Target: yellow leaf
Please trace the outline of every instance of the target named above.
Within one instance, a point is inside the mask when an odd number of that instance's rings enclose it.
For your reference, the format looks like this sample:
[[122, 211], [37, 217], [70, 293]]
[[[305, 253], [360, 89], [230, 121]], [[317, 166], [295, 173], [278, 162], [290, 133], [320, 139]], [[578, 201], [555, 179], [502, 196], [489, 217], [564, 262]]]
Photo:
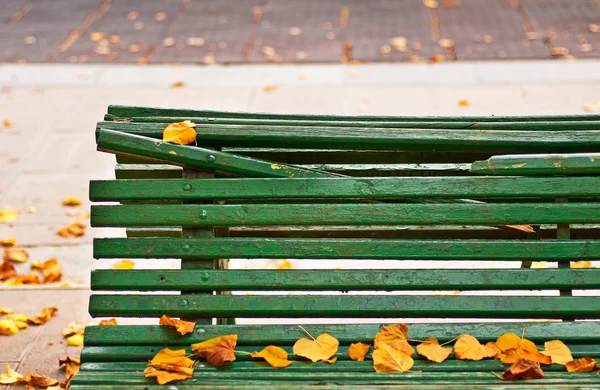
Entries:
[[161, 325], [174, 327], [180, 335], [183, 335], [194, 332], [195, 322], [184, 321], [179, 319], [171, 319], [168, 315], [163, 315], [160, 319], [159, 324]]
[[179, 144], [185, 145], [190, 143], [195, 142], [197, 134], [194, 128], [196, 124], [188, 120], [183, 122], [173, 123], [169, 124], [164, 130], [163, 135], [163, 141]]
[[128, 260], [120, 260], [112, 265], [110, 269], [114, 269], [129, 270], [134, 269], [135, 265], [134, 261]]
[[18, 333], [19, 329], [17, 325], [14, 321], [7, 319], [3, 319], [5, 320], [0, 320], [0, 335], [13, 335], [17, 333]]
[[571, 263], [570, 268], [591, 268], [591, 261], [577, 261]]
[[28, 320], [28, 323], [36, 325], [42, 325], [48, 322], [50, 319], [58, 310], [56, 307], [47, 307], [42, 309], [42, 311], [33, 318]]
[[503, 364], [511, 364], [517, 362], [520, 357], [537, 362], [541, 362], [549, 365], [552, 361], [546, 356], [540, 353], [534, 343], [529, 340], [520, 337], [513, 333], [507, 333], [500, 336], [496, 342], [496, 345], [500, 351], [498, 356]]
[[545, 342], [544, 347], [544, 354], [551, 357], [551, 362], [554, 364], [559, 364], [564, 365], [569, 362], [574, 360], [569, 349], [562, 341], [558, 340], [553, 340]]
[[84, 344], [84, 336], [81, 334], [76, 334], [67, 338], [68, 345], [71, 346], [83, 346]]
[[372, 355], [373, 356], [374, 368], [376, 372], [406, 372], [410, 370], [414, 364], [414, 361], [411, 356], [384, 343], [380, 343], [379, 348], [374, 351]]
[[22, 263], [26, 262], [29, 258], [29, 255], [27, 251], [22, 248], [16, 247], [9, 247], [4, 249], [3, 260], [7, 260], [15, 262]]
[[0, 315], [11, 314], [13, 313], [13, 310], [7, 307], [0, 307]]
[[457, 340], [454, 346], [455, 357], [460, 360], [473, 360], [477, 361], [486, 358], [491, 358], [495, 357], [497, 353], [497, 349], [480, 344], [476, 338], [467, 334], [462, 334]]
[[0, 384], [11, 384], [19, 382], [23, 377], [24, 376], [20, 374], [13, 370], [8, 363], [9, 362], [6, 362], [7, 370], [7, 372], [0, 374]]
[[62, 333], [63, 337], [71, 337], [69, 336], [80, 334], [78, 335], [83, 335], [85, 331], [85, 325], [80, 324], [75, 322], [71, 322], [63, 329]]
[[30, 265], [31, 269], [40, 269], [44, 275], [43, 283], [48, 283], [59, 282], [62, 277], [62, 267], [55, 258], [52, 258], [43, 263], [39, 262], [35, 262]]
[[339, 341], [334, 337], [328, 334], [324, 333], [315, 338], [311, 339], [303, 338], [299, 339], [293, 346], [293, 351], [295, 355], [307, 358], [313, 362], [329, 360], [337, 351], [339, 346]]
[[408, 326], [405, 324], [396, 324], [389, 326], [383, 326], [380, 331], [375, 337], [374, 343], [375, 349], [380, 348], [380, 344], [384, 343], [399, 351], [409, 355], [410, 356], [414, 354], [414, 348], [408, 343]]
[[59, 367], [63, 365], [65, 365], [66, 372], [65, 377], [65, 378], [68, 382], [73, 376], [79, 372], [80, 366], [81, 363], [79, 358], [75, 358], [68, 356], [65, 358], [59, 358]]
[[263, 88], [265, 92], [273, 92], [277, 90], [277, 86], [273, 85], [267, 85]]
[[468, 100], [464, 99], [460, 100], [459, 100], [457, 104], [459, 105], [457, 106], [464, 107], [468, 107], [470, 106], [470, 102]]
[[183, 87], [185, 85], [184, 82], [180, 81], [176, 81], [178, 82], [174, 82], [171, 84], [171, 88], [176, 88]]
[[193, 371], [192, 365], [195, 364], [193, 360], [187, 357], [185, 349], [173, 350], [167, 348], [162, 350], [150, 360], [149, 364], [155, 367], [186, 374], [192, 375]]
[[237, 343], [238, 334], [230, 334], [210, 339], [200, 343], [192, 344], [191, 349], [199, 356], [206, 359], [207, 362], [212, 365], [217, 367], [222, 365], [226, 361], [232, 362], [236, 360], [234, 352], [234, 349]]
[[566, 363], [565, 366], [568, 372], [589, 372], [600, 369], [600, 367], [597, 367], [597, 361], [589, 357], [585, 357], [577, 360], [574, 360]]
[[117, 320], [114, 318], [106, 320], [101, 320], [98, 325], [99, 326], [118, 326]]
[[178, 372], [172, 372], [160, 370], [156, 370], [155, 368], [151, 367], [147, 367], [144, 371], [146, 377], [155, 377], [157, 380], [157, 384], [162, 385], [174, 381], [186, 380], [192, 377], [192, 375]]
[[62, 205], [65, 206], [78, 206], [82, 204], [82, 201], [78, 198], [74, 196], [70, 196], [68, 197], [63, 199], [62, 201]]
[[369, 344], [365, 344], [361, 342], [357, 342], [359, 343], [352, 343], [349, 348], [348, 350], [348, 354], [351, 359], [355, 361], [364, 361], [365, 356], [368, 352], [370, 350], [370, 346]]
[[255, 352], [251, 354], [251, 358], [263, 358], [267, 363], [273, 367], [278, 368], [283, 368], [288, 366], [292, 364], [292, 362], [288, 360], [288, 355], [286, 351], [282, 348], [273, 345], [265, 347], [261, 352]]
[[418, 354], [425, 357], [430, 360], [436, 362], [442, 362], [447, 359], [452, 351], [451, 347], [446, 348], [441, 346], [436, 338], [429, 338], [422, 343], [418, 345], [416, 349]]
[[31, 319], [29, 315], [23, 314], [10, 314], [7, 319], [13, 321], [16, 325], [18, 329], [23, 329], [28, 328], [28, 323]]
[[0, 210], [0, 223], [6, 223], [11, 222], [17, 219], [20, 213], [20, 209], [15, 209], [9, 206], [5, 205]]
[[12, 237], [8, 238], [0, 239], [0, 245], [5, 246], [11, 246], [16, 245], [16, 238]]
[[13, 121], [9, 118], [5, 118], [3, 121], [4, 126], [7, 128], [12, 127], [14, 125]]

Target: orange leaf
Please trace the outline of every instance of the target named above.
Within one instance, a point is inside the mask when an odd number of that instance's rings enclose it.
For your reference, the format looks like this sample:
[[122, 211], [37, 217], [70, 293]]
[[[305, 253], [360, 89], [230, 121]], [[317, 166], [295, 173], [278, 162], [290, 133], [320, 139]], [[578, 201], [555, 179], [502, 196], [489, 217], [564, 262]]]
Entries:
[[544, 347], [544, 354], [551, 357], [551, 363], [564, 365], [569, 362], [574, 360], [569, 349], [562, 341], [558, 340], [553, 340], [545, 342]]
[[328, 334], [324, 333], [319, 335], [316, 339], [301, 338], [293, 345], [293, 351], [295, 355], [307, 358], [314, 362], [321, 360], [324, 361], [328, 360], [337, 352], [339, 345], [339, 340]]
[[15, 277], [17, 273], [15, 267], [10, 261], [6, 260], [1, 264], [0, 265], [0, 281], [1, 281]]
[[24, 378], [19, 381], [32, 386], [44, 387], [44, 388], [58, 384], [58, 380], [50, 378], [47, 376], [32, 374], [27, 374]]
[[0, 335], [4, 335], [6, 336], [13, 335], [17, 333], [18, 333], [19, 329], [15, 321], [8, 319], [3, 319], [5, 320], [0, 320]]
[[288, 360], [288, 355], [286, 351], [282, 348], [275, 346], [266, 346], [263, 350], [259, 352], [255, 352], [251, 354], [251, 358], [262, 358], [266, 360], [272, 367], [279, 368], [283, 368], [288, 366], [292, 364], [292, 362]]
[[11, 246], [16, 245], [16, 238], [12, 237], [8, 238], [0, 239], [0, 245], [3, 246]]
[[196, 124], [188, 120], [183, 122], [173, 123], [169, 124], [164, 130], [163, 135], [163, 141], [184, 145], [194, 142], [196, 139], [197, 134], [194, 128]]
[[80, 324], [75, 322], [71, 322], [63, 329], [62, 334], [65, 337], [70, 337], [70, 336], [78, 334], [83, 335], [85, 331], [85, 325]]
[[467, 334], [462, 334], [457, 340], [454, 346], [454, 351], [457, 359], [462, 360], [472, 360], [477, 361], [486, 358], [491, 358], [495, 357], [498, 350], [490, 346], [480, 344], [476, 338]]
[[505, 225], [508, 227], [514, 228], [514, 229], [530, 233], [536, 232], [535, 231], [532, 226], [528, 225]]
[[348, 353], [350, 358], [355, 361], [364, 361], [365, 356], [368, 352], [370, 349], [370, 345], [359, 342], [357, 343], [352, 343], [349, 348]]
[[193, 372], [192, 364], [193, 365], [195, 361], [187, 357], [185, 349], [173, 350], [166, 348], [155, 355], [152, 360], [150, 360], [149, 364], [155, 367], [186, 374], [191, 376]]
[[60, 263], [54, 258], [52, 258], [43, 263], [39, 262], [32, 263], [30, 266], [31, 269], [40, 269], [44, 277], [43, 283], [59, 282], [62, 277], [62, 267]]
[[206, 359], [208, 363], [216, 367], [221, 366], [226, 361], [232, 362], [236, 360], [234, 349], [237, 343], [238, 334], [230, 334], [210, 339], [200, 343], [192, 344], [191, 349], [199, 356]]
[[127, 270], [134, 269], [135, 265], [134, 261], [128, 260], [121, 260], [119, 261], [114, 263], [111, 267], [111, 269], [116, 269]]
[[15, 262], [22, 263], [26, 262], [28, 260], [29, 256], [28, 252], [21, 248], [17, 247], [9, 247], [4, 249], [3, 260], [7, 261], [11, 261]]
[[65, 377], [66, 380], [69, 381], [71, 377], [72, 377], [79, 372], [81, 361], [80, 363], [80, 358], [75, 358], [68, 356], [65, 358], [59, 358], [59, 367], [63, 365], [65, 365], [66, 372]]
[[82, 204], [82, 201], [78, 198], [73, 196], [69, 196], [69, 197], [63, 199], [62, 201], [62, 205], [67, 206], [77, 206]]
[[373, 356], [374, 368], [376, 372], [406, 372], [410, 370], [414, 364], [414, 361], [411, 356], [388, 345], [380, 342], [379, 348], [374, 351], [372, 355]]
[[8, 363], [7, 361], [6, 363], [7, 369], [7, 373], [1, 373], [0, 376], [0, 384], [11, 384], [19, 382], [23, 377], [24, 376], [20, 374], [13, 370]]
[[192, 377], [192, 375], [183, 373], [158, 370], [152, 367], [147, 367], [144, 371], [146, 377], [155, 377], [157, 380], [157, 384], [162, 385], [174, 381], [186, 380]]
[[470, 106], [470, 102], [468, 100], [464, 99], [460, 100], [459, 100], [457, 104], [458, 104], [458, 106], [464, 107], [468, 107]]
[[450, 347], [445, 348], [441, 346], [436, 338], [429, 338], [422, 343], [418, 345], [416, 349], [418, 354], [423, 356], [432, 361], [437, 362], [442, 362], [447, 359], [451, 352], [452, 352], [452, 348]]
[[568, 372], [589, 372], [600, 369], [597, 365], [597, 361], [589, 357], [586, 357], [575, 360], [566, 363], [565, 366]]
[[107, 320], [101, 320], [98, 325], [99, 326], [118, 326], [117, 320], [114, 318]]
[[520, 337], [513, 333], [507, 333], [500, 336], [496, 342], [496, 345], [500, 351], [499, 355], [498, 355], [502, 363], [507, 364], [511, 364], [517, 362], [521, 357], [527, 360], [532, 360], [536, 362], [541, 362], [545, 363], [552, 362], [547, 357], [539, 352], [535, 344], [529, 340]]
[[511, 365], [502, 375], [502, 379], [509, 381], [524, 379], [522, 380], [539, 379], [544, 378], [544, 374], [540, 367], [539, 363], [535, 361], [522, 358], [519, 358], [516, 362]]
[[37, 285], [41, 284], [38, 273], [36, 272], [33, 273], [29, 275], [23, 275], [17, 276], [14, 278], [5, 282], [5, 286], [10, 286], [33, 285]]
[[160, 319], [159, 324], [162, 325], [174, 327], [180, 335], [183, 335], [194, 332], [195, 322], [184, 321], [179, 319], [171, 319], [168, 315], [163, 315]]
[[27, 322], [31, 324], [38, 325], [42, 325], [48, 322], [49, 320], [58, 310], [56, 307], [46, 307], [48, 308], [43, 308], [41, 312], [34, 317], [33, 319], [29, 319]]
[[570, 268], [591, 268], [591, 261], [577, 261], [571, 263]]
[[389, 326], [383, 326], [378, 334], [375, 336], [374, 345], [377, 350], [381, 344], [386, 344], [397, 350], [409, 355], [410, 356], [414, 354], [414, 348], [408, 343], [408, 326], [405, 324], [397, 324]]

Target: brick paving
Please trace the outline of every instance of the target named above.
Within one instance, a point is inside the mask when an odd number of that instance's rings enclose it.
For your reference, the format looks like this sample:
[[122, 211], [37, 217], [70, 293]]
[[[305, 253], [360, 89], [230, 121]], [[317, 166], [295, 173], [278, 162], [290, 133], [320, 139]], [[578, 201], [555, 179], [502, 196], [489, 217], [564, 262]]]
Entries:
[[[364, 62], [429, 62], [455, 60], [539, 59], [562, 58], [600, 58], [600, 2], [596, 0], [435, 0], [186, 0], [7, 0], [0, 2], [0, 62], [155, 63], [249, 63], [278, 62], [288, 63], [357, 61]], [[440, 38], [451, 39], [451, 47], [440, 47]]]

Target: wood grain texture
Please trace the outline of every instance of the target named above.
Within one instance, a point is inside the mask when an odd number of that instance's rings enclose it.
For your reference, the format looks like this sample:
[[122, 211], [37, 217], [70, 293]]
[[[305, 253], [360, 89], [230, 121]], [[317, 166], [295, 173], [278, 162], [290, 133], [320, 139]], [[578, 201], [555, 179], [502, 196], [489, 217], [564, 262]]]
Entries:
[[590, 153], [586, 154], [559, 154], [537, 155], [516, 155], [494, 156], [485, 161], [477, 161], [472, 164], [471, 172], [477, 174], [506, 175], [591, 175], [600, 173], [600, 153]]

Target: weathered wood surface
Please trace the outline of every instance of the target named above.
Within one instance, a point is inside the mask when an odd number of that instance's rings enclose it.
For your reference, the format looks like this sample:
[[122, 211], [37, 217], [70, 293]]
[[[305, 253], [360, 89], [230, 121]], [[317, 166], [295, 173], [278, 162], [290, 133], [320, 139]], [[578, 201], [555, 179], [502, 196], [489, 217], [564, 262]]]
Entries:
[[485, 161], [477, 161], [472, 164], [471, 172], [478, 174], [505, 175], [588, 175], [600, 173], [600, 153], [590, 153], [586, 154], [558, 154], [536, 155], [515, 155], [493, 156]]

